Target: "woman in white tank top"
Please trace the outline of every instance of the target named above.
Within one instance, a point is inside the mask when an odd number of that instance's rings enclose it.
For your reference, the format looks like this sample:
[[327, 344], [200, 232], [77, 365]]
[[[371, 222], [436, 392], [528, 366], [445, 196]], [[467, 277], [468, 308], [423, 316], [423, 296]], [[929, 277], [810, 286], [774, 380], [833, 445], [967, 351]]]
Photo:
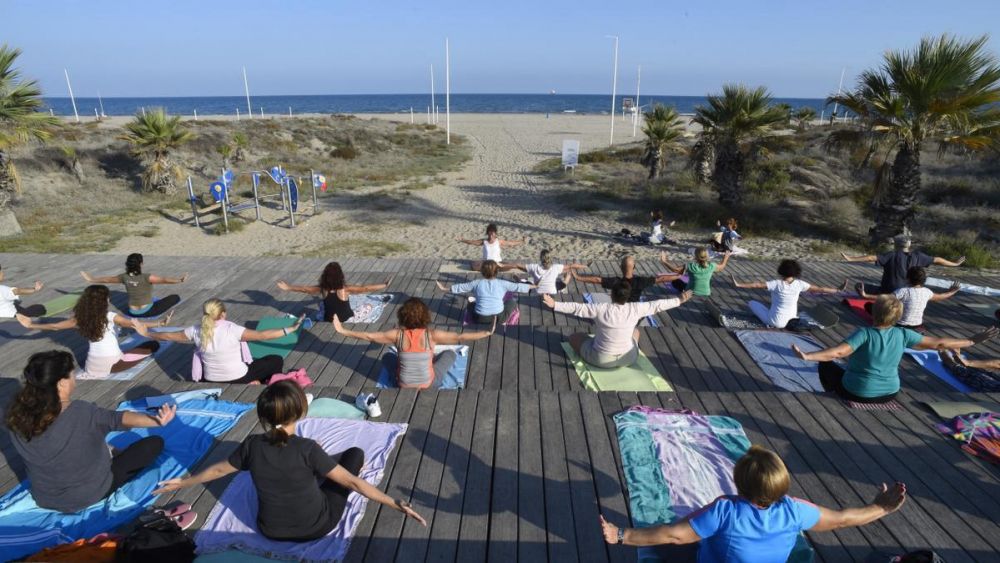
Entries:
[[502, 264], [502, 248], [518, 246], [525, 242], [522, 240], [506, 240], [498, 237], [498, 230], [496, 225], [492, 223], [486, 226], [486, 239], [462, 239], [460, 237], [457, 241], [474, 246], [481, 246], [483, 250], [482, 261], [476, 261], [471, 264], [471, 270], [478, 271], [481, 267], [482, 263], [488, 260], [492, 260], [496, 262], [500, 265], [500, 271], [505, 271], [515, 268], [511, 265], [506, 266]]

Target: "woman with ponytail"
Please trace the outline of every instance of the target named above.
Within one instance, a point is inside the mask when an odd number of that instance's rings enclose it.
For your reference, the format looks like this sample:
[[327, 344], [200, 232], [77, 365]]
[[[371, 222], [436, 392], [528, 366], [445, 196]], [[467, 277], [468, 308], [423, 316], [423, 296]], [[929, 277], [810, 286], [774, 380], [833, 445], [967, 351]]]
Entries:
[[526, 264], [520, 263], [513, 263], [509, 265], [509, 269], [521, 270], [529, 274], [537, 288], [537, 293], [541, 295], [559, 293], [566, 289], [574, 271], [586, 269], [587, 265], [576, 263], [564, 264], [554, 263], [553, 253], [548, 249], [543, 249], [540, 253], [539, 262]]
[[350, 285], [346, 283], [345, 275], [339, 262], [330, 262], [325, 267], [319, 278], [317, 285], [292, 285], [282, 280], [277, 281], [277, 289], [317, 296], [322, 300], [322, 314], [324, 322], [331, 322], [334, 315], [342, 322], [348, 322], [354, 315], [349, 299], [350, 295], [360, 294], [385, 290], [392, 281], [392, 277], [387, 278], [385, 282], [380, 284], [358, 285]]
[[[304, 391], [295, 383], [286, 379], [264, 389], [257, 400], [257, 414], [267, 433], [250, 435], [227, 460], [220, 462], [193, 476], [164, 481], [154, 494], [162, 494], [210, 481], [241, 470], [250, 471], [258, 497], [257, 527], [264, 536], [277, 541], [311, 541], [325, 536], [337, 525], [345, 510], [348, 496], [353, 492], [398, 511], [426, 526], [425, 520], [404, 500], [391, 498], [358, 476], [364, 464], [364, 450], [353, 447], [332, 458], [316, 441], [296, 435], [297, 422], [307, 414], [308, 406]], [[320, 485], [317, 478], [324, 479]]]
[[122, 316], [110, 310], [110, 293], [107, 287], [102, 285], [91, 285], [86, 288], [74, 308], [73, 316], [65, 320], [49, 323], [33, 321], [27, 316], [19, 314], [15, 318], [26, 328], [36, 330], [54, 330], [76, 329], [90, 343], [84, 370], [89, 377], [102, 379], [110, 374], [127, 370], [158, 350], [159, 344], [151, 341], [142, 343], [125, 351], [121, 350], [118, 340], [118, 329], [142, 327], [145, 334], [147, 326], [164, 326], [169, 320], [169, 316], [163, 320], [148, 324]]
[[180, 302], [180, 296], [172, 294], [160, 299], [153, 299], [153, 285], [160, 284], [173, 284], [184, 283], [188, 277], [186, 273], [179, 277], [168, 277], [155, 275], [142, 272], [143, 256], [138, 253], [131, 253], [126, 259], [125, 272], [115, 276], [93, 276], [82, 270], [81, 275], [88, 283], [115, 284], [119, 283], [124, 285], [128, 296], [128, 315], [137, 318], [147, 318], [161, 316]]
[[176, 407], [162, 406], [154, 416], [132, 412], [107, 410], [84, 401], [71, 400], [75, 385], [73, 356], [67, 351], [50, 351], [32, 354], [24, 370], [24, 384], [17, 392], [5, 411], [4, 418], [15, 449], [24, 461], [33, 499], [41, 507], [66, 513], [77, 512], [105, 498], [153, 463], [164, 447], [160, 436], [151, 436], [138, 440], [125, 449], [112, 454], [106, 442], [106, 434], [131, 428], [165, 426], [174, 418]]
[[259, 331], [250, 329], [228, 321], [225, 306], [220, 299], [210, 299], [203, 304], [203, 315], [200, 324], [176, 331], [150, 332], [140, 323], [136, 323], [136, 331], [145, 336], [157, 340], [196, 344], [202, 364], [204, 379], [209, 382], [232, 383], [265, 383], [270, 377], [283, 371], [283, 357], [276, 355], [269, 355], [254, 359], [250, 364], [243, 362], [242, 343], [246, 342], [277, 339], [299, 330], [304, 319], [302, 315], [292, 327]]

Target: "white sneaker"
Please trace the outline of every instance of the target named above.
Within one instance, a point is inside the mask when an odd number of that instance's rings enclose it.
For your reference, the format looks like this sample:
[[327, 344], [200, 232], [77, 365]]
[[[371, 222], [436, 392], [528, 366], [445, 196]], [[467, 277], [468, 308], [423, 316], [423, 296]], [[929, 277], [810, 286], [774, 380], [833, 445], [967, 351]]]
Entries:
[[306, 393], [305, 396], [306, 396], [307, 404], [308, 405], [310, 405], [314, 398], [314, 395], [310, 393]]
[[378, 418], [381, 414], [381, 409], [376, 397], [372, 394], [362, 394], [357, 396], [355, 406], [360, 409], [366, 411], [370, 418]]

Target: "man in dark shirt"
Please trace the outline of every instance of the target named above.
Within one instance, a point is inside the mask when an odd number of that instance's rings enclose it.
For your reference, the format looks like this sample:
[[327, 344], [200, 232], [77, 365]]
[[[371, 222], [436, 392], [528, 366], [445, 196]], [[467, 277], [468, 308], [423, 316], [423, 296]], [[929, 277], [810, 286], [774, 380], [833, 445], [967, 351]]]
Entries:
[[842, 253], [843, 258], [849, 262], [871, 263], [883, 267], [883, 274], [880, 286], [869, 290], [866, 285], [866, 292], [871, 294], [884, 293], [891, 293], [900, 288], [907, 286], [907, 271], [913, 267], [927, 267], [931, 265], [954, 267], [960, 266], [965, 260], [964, 255], [955, 261], [950, 261], [940, 257], [932, 257], [920, 251], [911, 251], [912, 242], [909, 236], [901, 235], [893, 238], [895, 250], [880, 255], [850, 256]]
[[631, 287], [629, 302], [639, 302], [643, 291], [652, 286], [671, 281], [678, 278], [677, 274], [672, 273], [655, 276], [643, 276], [635, 275], [635, 258], [631, 254], [622, 258], [620, 266], [623, 275], [607, 277], [578, 275], [574, 270], [573, 276], [578, 281], [587, 283], [600, 284], [602, 288], [609, 290], [620, 281], [627, 281]]

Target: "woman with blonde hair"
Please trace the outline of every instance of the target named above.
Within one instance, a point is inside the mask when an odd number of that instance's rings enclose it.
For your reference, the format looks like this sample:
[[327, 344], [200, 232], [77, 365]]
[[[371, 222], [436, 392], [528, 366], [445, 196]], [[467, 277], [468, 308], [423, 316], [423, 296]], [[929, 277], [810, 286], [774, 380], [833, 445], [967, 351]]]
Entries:
[[735, 465], [733, 474], [737, 495], [722, 496], [677, 522], [641, 528], [620, 528], [599, 517], [606, 543], [639, 546], [698, 543], [698, 562], [703, 563], [725, 562], [730, 563], [784, 563], [789, 557], [800, 533], [804, 531], [819, 532], [866, 525], [897, 511], [906, 501], [906, 486], [898, 481], [890, 489], [884, 482], [871, 503], [863, 507], [836, 510], [815, 505], [807, 501], [789, 496], [790, 476], [784, 463], [776, 453], [755, 444]]
[[271, 376], [283, 372], [283, 357], [276, 355], [269, 355], [258, 358], [249, 363], [244, 362], [243, 342], [273, 340], [297, 331], [303, 323], [304, 316], [300, 317], [293, 326], [260, 331], [249, 329], [228, 320], [225, 306], [221, 300], [212, 298], [204, 303], [201, 323], [178, 331], [150, 333], [138, 323], [135, 328], [139, 333], [157, 340], [195, 344], [203, 366], [203, 376], [206, 381], [224, 383], [265, 383]]
[[512, 263], [507, 266], [511, 269], [520, 270], [529, 274], [537, 287], [537, 293], [541, 295], [558, 293], [566, 289], [574, 271], [585, 269], [588, 265], [575, 263], [565, 264], [555, 263], [553, 253], [548, 249], [543, 249], [540, 253], [538, 263]]
[[[807, 354], [793, 344], [792, 349], [802, 360], [819, 362], [819, 378], [824, 389], [850, 401], [869, 403], [883, 403], [893, 400], [900, 388], [898, 366], [906, 349], [931, 350], [942, 348], [959, 349], [975, 345], [998, 336], [997, 326], [985, 330], [967, 339], [945, 338], [926, 336], [907, 328], [896, 326], [903, 313], [903, 305], [893, 294], [883, 294], [876, 299], [873, 306], [873, 327], [860, 327], [842, 343], [836, 346]], [[833, 361], [848, 357], [846, 369]]]
[[49, 323], [34, 321], [21, 313], [16, 316], [19, 323], [26, 328], [38, 330], [54, 330], [76, 329], [90, 343], [84, 368], [87, 375], [97, 378], [106, 377], [110, 374], [127, 370], [158, 350], [159, 346], [157, 342], [146, 342], [124, 351], [120, 347], [118, 339], [118, 328], [142, 327], [145, 335], [147, 326], [164, 326], [170, 319], [169, 315], [160, 321], [149, 323], [127, 318], [110, 310], [110, 292], [105, 285], [91, 285], [85, 289], [75, 306], [71, 317], [65, 320]]
[[676, 274], [689, 276], [687, 283], [680, 279], [676, 279], [672, 282], [672, 286], [679, 291], [691, 290], [694, 295], [700, 297], [707, 297], [711, 295], [711, 279], [714, 273], [720, 273], [726, 269], [731, 254], [728, 250], [724, 255], [722, 262], [717, 265], [709, 259], [708, 249], [702, 247], [695, 250], [695, 260], [683, 266], [676, 266], [666, 260], [665, 253], [661, 253], [661, 263]]

